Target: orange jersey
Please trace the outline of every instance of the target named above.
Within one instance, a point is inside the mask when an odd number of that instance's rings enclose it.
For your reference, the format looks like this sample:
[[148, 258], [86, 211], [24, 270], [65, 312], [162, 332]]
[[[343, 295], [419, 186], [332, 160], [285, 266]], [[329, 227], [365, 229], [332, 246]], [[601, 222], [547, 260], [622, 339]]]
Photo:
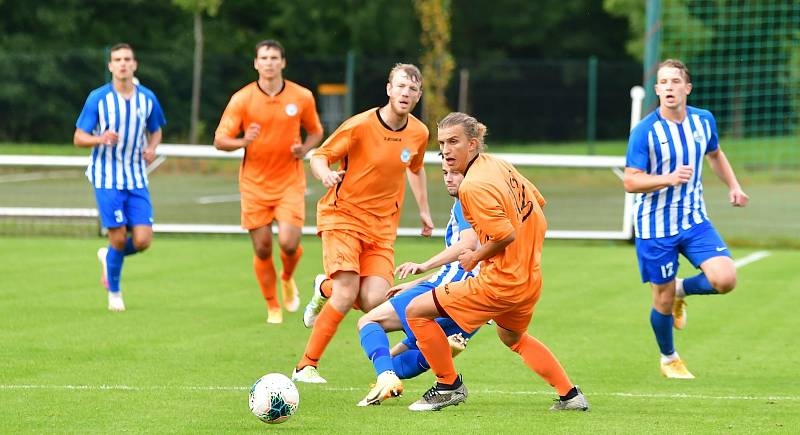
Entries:
[[520, 174], [512, 165], [496, 157], [480, 154], [467, 168], [464, 179], [459, 188], [459, 196], [465, 217], [475, 230], [482, 244], [490, 240], [502, 240], [515, 231], [515, 240], [502, 251], [490, 258], [483, 261], [476, 282], [476, 287], [491, 288], [504, 299], [520, 301], [538, 297], [541, 284], [541, 252], [547, 225], [542, 209], [546, 201], [534, 185]]
[[217, 136], [232, 138], [238, 137], [252, 123], [260, 124], [261, 130], [257, 138], [246, 147], [239, 174], [240, 190], [243, 199], [254, 199], [266, 201], [278, 201], [288, 189], [297, 189], [305, 191], [305, 178], [302, 160], [295, 158], [291, 151], [291, 145], [302, 142], [300, 134], [301, 125], [307, 134], [322, 133], [323, 129], [316, 110], [314, 97], [309, 90], [291, 81], [284, 80], [284, 88], [275, 96], [270, 96], [260, 89], [257, 82], [250, 83], [233, 95], [223, 114], [215, 134]]
[[428, 128], [413, 115], [409, 115], [407, 125], [398, 131], [394, 131], [386, 125], [375, 108], [356, 115], [344, 122], [323, 144], [315, 153], [314, 157], [325, 157], [330, 165], [340, 162], [340, 170], [346, 170], [341, 183], [327, 192], [317, 203], [317, 227], [319, 231], [338, 229], [353, 230], [372, 238], [371, 242], [392, 242], [396, 237], [400, 211], [404, 196], [406, 168], [416, 172], [422, 168], [428, 137]]

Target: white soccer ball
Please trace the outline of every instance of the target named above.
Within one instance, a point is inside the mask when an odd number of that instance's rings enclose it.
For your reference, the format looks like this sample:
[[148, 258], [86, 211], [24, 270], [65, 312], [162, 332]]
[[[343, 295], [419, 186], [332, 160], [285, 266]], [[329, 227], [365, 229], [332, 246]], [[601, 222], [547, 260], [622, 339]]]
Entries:
[[287, 376], [277, 373], [270, 373], [257, 380], [250, 389], [249, 398], [249, 407], [252, 413], [263, 422], [274, 424], [281, 423], [289, 419], [289, 417], [295, 413], [299, 404], [299, 393], [295, 385]]

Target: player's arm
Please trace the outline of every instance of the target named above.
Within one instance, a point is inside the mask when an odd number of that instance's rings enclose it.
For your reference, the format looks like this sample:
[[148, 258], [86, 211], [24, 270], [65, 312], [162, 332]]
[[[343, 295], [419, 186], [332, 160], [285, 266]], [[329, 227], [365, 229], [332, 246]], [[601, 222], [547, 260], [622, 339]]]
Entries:
[[155, 158], [155, 154], [157, 146], [161, 143], [163, 134], [162, 129], [159, 128], [155, 131], [147, 133], [148, 145], [143, 151], [143, 157], [148, 164], [152, 163]]
[[680, 185], [686, 183], [691, 179], [693, 171], [693, 167], [686, 165], [679, 165], [674, 172], [666, 174], [647, 174], [641, 169], [630, 167], [625, 168], [623, 183], [626, 191], [630, 193], [646, 193], [660, 190], [667, 187]]
[[313, 148], [321, 142], [324, 133], [320, 132], [319, 133], [307, 134], [305, 139], [302, 144], [298, 144], [292, 145], [291, 149], [293, 154], [296, 158], [301, 159]]
[[93, 147], [99, 145], [116, 145], [118, 138], [116, 132], [109, 130], [104, 131], [101, 135], [93, 135], [84, 131], [80, 128], [76, 128], [73, 138], [73, 144], [78, 147]]
[[244, 136], [240, 138], [232, 137], [228, 137], [220, 134], [216, 134], [214, 140], [214, 144], [217, 149], [224, 151], [233, 151], [241, 148], [245, 148], [257, 138], [260, 132], [261, 126], [256, 123], [251, 123], [245, 131]]
[[748, 203], [749, 199], [748, 195], [744, 193], [726, 156], [720, 148], [715, 149], [717, 150], [708, 153], [706, 157], [712, 170], [717, 176], [722, 181], [729, 187], [729, 197], [730, 203], [734, 206], [745, 207]]
[[310, 160], [310, 167], [313, 175], [322, 182], [325, 187], [330, 188], [335, 186], [342, 181], [345, 171], [332, 171], [326, 156], [313, 155]]
[[414, 275], [427, 272], [441, 266], [458, 260], [460, 254], [467, 249], [476, 249], [478, 245], [478, 237], [475, 231], [471, 227], [459, 232], [459, 240], [455, 243], [441, 251], [422, 263], [407, 262], [397, 267], [395, 273], [399, 279], [403, 279], [410, 275]]
[[473, 270], [481, 261], [491, 258], [501, 252], [511, 243], [515, 240], [516, 234], [514, 229], [512, 232], [505, 237], [494, 240], [491, 239], [481, 245], [477, 250], [471, 249], [464, 249], [458, 258], [461, 265], [464, 270], [469, 271]]
[[421, 235], [429, 238], [433, 230], [433, 223], [430, 213], [427, 192], [427, 185], [424, 167], [420, 166], [419, 170], [415, 172], [407, 168], [406, 172], [409, 184], [418, 206], [422, 226]]

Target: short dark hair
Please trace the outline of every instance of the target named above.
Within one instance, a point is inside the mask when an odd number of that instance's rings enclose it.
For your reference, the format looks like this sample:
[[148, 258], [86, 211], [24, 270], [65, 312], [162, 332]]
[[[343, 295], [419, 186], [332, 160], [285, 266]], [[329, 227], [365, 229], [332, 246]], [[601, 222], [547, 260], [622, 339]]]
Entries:
[[281, 43], [276, 40], [268, 39], [267, 40], [263, 40], [257, 43], [255, 47], [255, 56], [258, 57], [258, 52], [262, 47], [266, 47], [267, 49], [272, 48], [277, 49], [280, 53], [282, 58], [286, 58], [285, 54], [285, 50]]
[[683, 77], [686, 83], [691, 83], [691, 75], [689, 71], [687, 66], [681, 61], [676, 59], [670, 59], [665, 60], [659, 64], [658, 69], [659, 70], [664, 67], [676, 68], [676, 69], [680, 70]]
[[133, 49], [129, 44], [125, 43], [117, 43], [110, 48], [109, 53], [109, 62], [111, 59], [111, 53], [123, 49], [128, 49], [132, 52], [134, 60], [136, 59], [135, 53]]

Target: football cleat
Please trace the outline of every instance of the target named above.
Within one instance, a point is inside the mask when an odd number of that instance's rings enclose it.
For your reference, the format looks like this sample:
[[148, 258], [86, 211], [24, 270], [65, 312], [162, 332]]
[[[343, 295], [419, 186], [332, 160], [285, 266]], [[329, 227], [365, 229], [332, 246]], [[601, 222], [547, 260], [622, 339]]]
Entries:
[[[438, 383], [428, 390], [421, 399], [411, 404], [408, 409], [412, 411], [437, 411], [448, 406], [455, 405], [465, 402], [468, 394], [466, 386], [462, 382], [456, 389], [450, 389], [442, 388]], [[461, 377], [459, 374], [458, 381], [461, 381]]]
[[382, 401], [394, 397], [399, 397], [403, 391], [403, 385], [401, 381], [397, 376], [394, 371], [385, 371], [378, 376], [375, 384], [370, 387], [372, 387], [365, 398], [358, 402], [357, 406], [362, 407], [373, 405], [380, 405]]
[[303, 322], [306, 328], [312, 328], [318, 316], [328, 299], [322, 295], [320, 286], [327, 279], [325, 275], [319, 273], [315, 278], [314, 282], [313, 295], [304, 309]]
[[108, 292], [108, 310], [116, 312], [121, 312], [125, 311], [125, 307], [121, 292]]
[[589, 407], [588, 402], [579, 387], [575, 386], [577, 391], [577, 395], [570, 399], [564, 400], [559, 399], [555, 399], [555, 403], [548, 409], [551, 411], [558, 411], [571, 410], [588, 411]]
[[328, 383], [319, 373], [317, 368], [313, 366], [309, 365], [299, 370], [295, 369], [291, 377], [292, 381], [298, 382], [309, 383], [317, 383], [315, 384]]
[[270, 324], [279, 324], [283, 322], [283, 318], [282, 309], [279, 307], [275, 308], [268, 308], [268, 312], [267, 323]]
[[300, 303], [299, 293], [295, 282], [293, 278], [289, 278], [291, 279], [285, 281], [281, 279], [281, 285], [283, 297], [284, 306], [288, 312], [295, 312], [298, 310]]
[[674, 328], [678, 330], [682, 330], [686, 327], [687, 321], [687, 304], [684, 298], [675, 297], [672, 310], [673, 318], [673, 324]]
[[694, 379], [695, 377], [690, 373], [686, 367], [685, 363], [680, 359], [676, 359], [672, 361], [667, 363], [662, 362], [660, 365], [660, 369], [663, 375], [668, 378], [677, 379]]

